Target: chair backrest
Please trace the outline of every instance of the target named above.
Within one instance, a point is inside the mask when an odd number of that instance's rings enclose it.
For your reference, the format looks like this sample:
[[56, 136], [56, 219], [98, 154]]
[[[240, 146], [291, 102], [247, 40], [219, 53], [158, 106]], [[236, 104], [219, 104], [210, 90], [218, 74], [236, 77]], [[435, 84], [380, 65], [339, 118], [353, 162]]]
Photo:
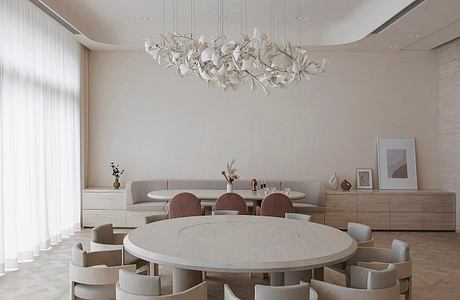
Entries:
[[228, 285], [229, 284], [224, 284], [224, 300], [241, 300], [240, 298], [236, 297]]
[[403, 262], [408, 261], [410, 258], [410, 246], [405, 242], [400, 240], [394, 239], [392, 243], [391, 256], [391, 261], [392, 263]]
[[81, 267], [87, 267], [88, 263], [87, 262], [87, 252], [83, 250], [83, 247], [81, 243], [78, 243], [72, 247], [71, 252], [71, 262], [75, 265]]
[[116, 299], [119, 300], [141, 300], [139, 299], [146, 300], [207, 300], [207, 282], [203, 282], [185, 291], [179, 293], [159, 296], [145, 296], [135, 295], [128, 293], [124, 290], [120, 288], [120, 282], [118, 282], [116, 286]]
[[185, 193], [180, 193], [174, 196], [171, 201], [169, 207], [169, 218], [175, 218], [191, 216], [197, 216], [201, 215], [201, 204], [199, 199], [194, 195], [190, 193], [184, 192]]
[[293, 213], [293, 206], [291, 201], [285, 194], [279, 193], [273, 193], [268, 195], [263, 199], [260, 210], [260, 215], [265, 216], [270, 216], [284, 218], [286, 213]]
[[358, 243], [368, 242], [368, 241], [372, 240], [372, 230], [370, 226], [362, 224], [356, 223], [350, 223], [352, 222], [348, 223], [347, 233]]
[[92, 229], [92, 241], [101, 244], [113, 244], [114, 242], [113, 229], [113, 225], [111, 224], [103, 224], [105, 225], [100, 225]]
[[146, 296], [157, 296], [161, 295], [161, 282], [159, 276], [151, 276], [141, 275], [127, 271], [122, 269], [123, 270], [119, 270], [119, 288], [128, 294]]
[[311, 220], [311, 215], [298, 213], [285, 213], [285, 218], [288, 219], [302, 220], [303, 221], [310, 222]]
[[215, 209], [216, 211], [221, 210], [236, 210], [238, 211], [240, 215], [246, 215], [248, 210], [247, 205], [244, 199], [239, 194], [233, 193], [225, 193], [218, 197], [215, 204]]
[[310, 300], [310, 285], [307, 283], [301, 283], [297, 285], [287, 286], [273, 286], [255, 285], [255, 300], [281, 300], [279, 299], [288, 300]]
[[319, 206], [325, 206], [326, 194], [324, 186], [321, 182], [310, 181], [304, 180], [306, 181], [281, 181], [281, 189], [288, 188], [294, 191], [302, 192], [306, 195], [305, 198], [297, 201], [296, 202], [311, 204]]
[[235, 210], [214, 210], [213, 212], [212, 210], [212, 215], [238, 215], [239, 213], [239, 211]]
[[367, 289], [369, 290], [384, 289], [389, 288], [395, 285], [396, 283], [396, 268], [394, 264], [389, 264], [389, 266], [384, 270], [379, 271], [377, 270], [369, 270], [367, 282]]
[[137, 180], [135, 181], [131, 181], [126, 184], [126, 206], [142, 202], [148, 202], [155, 201], [147, 197], [148, 193], [155, 190], [167, 190], [167, 180]]

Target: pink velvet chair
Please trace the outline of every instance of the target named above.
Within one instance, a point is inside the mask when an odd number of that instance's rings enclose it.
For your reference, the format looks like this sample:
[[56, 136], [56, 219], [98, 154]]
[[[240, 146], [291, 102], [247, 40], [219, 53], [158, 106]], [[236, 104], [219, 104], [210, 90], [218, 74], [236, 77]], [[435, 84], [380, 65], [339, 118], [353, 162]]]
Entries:
[[233, 193], [226, 193], [222, 195], [216, 200], [216, 201], [214, 209], [217, 210], [235, 210], [239, 212], [239, 215], [246, 215], [248, 210], [247, 205], [245, 201], [239, 194]]
[[201, 216], [202, 212], [200, 200], [194, 195], [190, 193], [184, 192], [178, 194], [174, 196], [170, 202], [168, 215], [169, 219], [176, 218], [192, 216]]
[[279, 193], [272, 193], [265, 197], [262, 202], [259, 213], [259, 215], [264, 216], [268, 216], [284, 218], [286, 213], [293, 213], [293, 206], [291, 201], [285, 194]]

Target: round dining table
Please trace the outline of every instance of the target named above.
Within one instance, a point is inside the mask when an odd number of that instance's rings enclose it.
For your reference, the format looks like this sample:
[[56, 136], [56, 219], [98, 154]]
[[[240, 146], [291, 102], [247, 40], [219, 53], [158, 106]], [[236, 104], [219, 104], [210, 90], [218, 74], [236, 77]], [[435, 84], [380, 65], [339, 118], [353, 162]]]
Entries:
[[200, 216], [171, 219], [147, 224], [128, 233], [124, 240], [125, 249], [135, 256], [154, 264], [165, 265], [173, 268], [173, 293], [181, 292], [197, 284], [202, 281], [202, 271], [230, 273], [270, 273], [318, 269], [347, 260], [353, 255], [357, 248], [357, 243], [347, 234], [337, 229], [327, 226], [307, 221], [271, 217], [242, 215], [217, 215], [215, 216]]

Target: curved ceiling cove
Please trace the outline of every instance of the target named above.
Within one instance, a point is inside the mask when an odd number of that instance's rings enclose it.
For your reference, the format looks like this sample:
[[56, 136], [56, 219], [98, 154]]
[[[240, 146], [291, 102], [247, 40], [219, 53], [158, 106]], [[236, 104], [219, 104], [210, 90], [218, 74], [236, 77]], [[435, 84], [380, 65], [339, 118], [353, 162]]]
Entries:
[[[254, 27], [274, 36], [280, 40], [285, 39], [295, 43], [301, 42], [303, 46], [325, 46], [351, 43], [362, 39], [413, 2], [415, 0], [387, 0], [383, 1], [367, 0], [349, 0], [345, 1], [327, 0], [277, 1], [255, 0], [248, 1], [240, 0], [223, 0], [224, 34], [231, 39], [239, 39], [241, 31], [252, 32]], [[218, 36], [218, 0], [195, 0], [194, 11], [191, 5], [192, 1], [178, 1], [178, 22], [173, 24], [173, 16], [176, 11], [173, 7], [175, 1], [151, 0], [125, 0], [121, 1], [103, 0], [40, 0], [82, 33], [86, 37], [81, 37], [82, 41], [93, 42], [99, 47], [106, 45], [110, 48], [118, 46], [122, 48], [142, 48], [144, 37], [156, 37], [163, 32], [171, 32], [176, 27], [178, 32], [189, 33], [192, 22], [195, 34], [203, 34], [207, 36]], [[163, 19], [163, 2], [165, 5]]]

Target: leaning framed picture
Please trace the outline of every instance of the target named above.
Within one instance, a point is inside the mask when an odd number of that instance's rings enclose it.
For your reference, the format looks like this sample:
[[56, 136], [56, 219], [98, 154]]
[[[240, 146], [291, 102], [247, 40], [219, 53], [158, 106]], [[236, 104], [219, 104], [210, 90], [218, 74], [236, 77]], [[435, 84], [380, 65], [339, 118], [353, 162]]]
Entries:
[[415, 152], [415, 138], [387, 138], [377, 137], [378, 164], [379, 186], [380, 189], [417, 189], [416, 153]]
[[356, 168], [357, 184], [357, 189], [373, 189], [372, 173], [372, 169], [365, 168], [358, 168], [357, 170]]

